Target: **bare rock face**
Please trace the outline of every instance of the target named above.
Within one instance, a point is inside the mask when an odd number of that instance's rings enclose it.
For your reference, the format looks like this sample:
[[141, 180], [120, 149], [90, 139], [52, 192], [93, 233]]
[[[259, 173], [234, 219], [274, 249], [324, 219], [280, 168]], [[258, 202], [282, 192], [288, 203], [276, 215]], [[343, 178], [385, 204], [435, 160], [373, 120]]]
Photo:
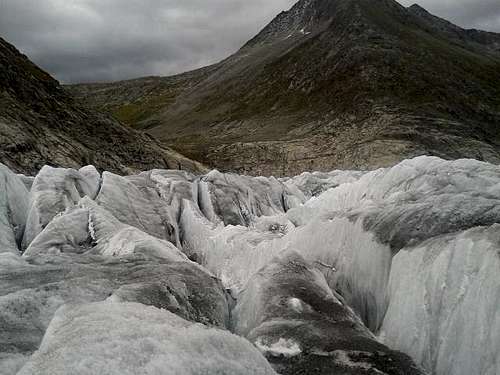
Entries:
[[130, 173], [134, 171], [159, 167], [176, 169], [181, 168], [202, 171], [204, 167], [161, 145], [148, 136], [124, 126], [111, 117], [83, 107], [75, 102], [71, 96], [51, 77], [31, 62], [11, 45], [0, 37], [0, 161], [15, 171], [23, 173], [35, 173], [46, 164], [73, 168], [77, 169], [84, 165], [93, 164], [99, 169], [120, 173]]
[[422, 155], [432, 155], [447, 159], [470, 158], [499, 163], [500, 89], [500, 35], [476, 30], [466, 30], [430, 14], [418, 6], [405, 8], [392, 0], [301, 0], [290, 10], [282, 13], [236, 53], [218, 64], [190, 73], [168, 78], [154, 78], [100, 85], [80, 85], [67, 88], [89, 104], [108, 111], [135, 127], [141, 128], [187, 155], [219, 169], [255, 175], [289, 175], [315, 170], [327, 171], [336, 168], [369, 168], [391, 166], [404, 159]]

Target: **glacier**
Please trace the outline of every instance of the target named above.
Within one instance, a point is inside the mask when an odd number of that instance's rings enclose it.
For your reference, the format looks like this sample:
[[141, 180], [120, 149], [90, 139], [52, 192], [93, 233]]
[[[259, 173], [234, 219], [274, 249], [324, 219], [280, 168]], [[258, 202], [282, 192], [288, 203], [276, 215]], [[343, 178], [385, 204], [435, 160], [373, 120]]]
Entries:
[[190, 322], [168, 311], [133, 303], [100, 303], [75, 306], [67, 305], [57, 311], [39, 349], [18, 374], [67, 375], [70, 368], [72, 373], [93, 375], [98, 374], [134, 375], [139, 373], [152, 374], [166, 374], [166, 365], [170, 374], [219, 374], [223, 375], [254, 374], [270, 375], [275, 373], [269, 364], [249, 342], [229, 332]]
[[313, 172], [287, 178], [243, 176], [214, 170], [200, 177], [187, 171], [153, 170], [130, 176], [120, 176], [87, 166], [77, 170], [45, 166], [34, 178], [16, 174], [0, 163], [0, 374], [180, 373], [289, 374], [303, 372], [357, 374], [497, 375], [500, 368], [500, 167], [475, 160], [445, 160], [426, 156], [404, 161], [394, 167], [368, 171]]

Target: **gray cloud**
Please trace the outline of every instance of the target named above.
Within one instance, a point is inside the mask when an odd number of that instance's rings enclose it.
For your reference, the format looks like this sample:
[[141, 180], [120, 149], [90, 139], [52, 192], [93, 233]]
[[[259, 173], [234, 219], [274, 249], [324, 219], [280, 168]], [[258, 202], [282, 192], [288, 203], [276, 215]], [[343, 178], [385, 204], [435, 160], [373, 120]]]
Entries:
[[[63, 82], [80, 82], [116, 80], [149, 75], [168, 75], [192, 69], [213, 63], [231, 54], [269, 22], [280, 11], [289, 8], [296, 0], [0, 0], [0, 35], [18, 47], [34, 61]], [[500, 1], [493, 0], [419, 0], [420, 4], [432, 12], [465, 27], [476, 27], [500, 32]], [[415, 0], [402, 0], [403, 5], [411, 5]]]

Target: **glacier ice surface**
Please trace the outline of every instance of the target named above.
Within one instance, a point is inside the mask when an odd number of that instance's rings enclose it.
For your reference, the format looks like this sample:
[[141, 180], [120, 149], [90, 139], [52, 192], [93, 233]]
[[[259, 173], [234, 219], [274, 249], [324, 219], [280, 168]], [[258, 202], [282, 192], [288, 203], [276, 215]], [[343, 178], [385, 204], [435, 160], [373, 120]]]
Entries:
[[103, 302], [76, 306], [67, 305], [58, 310], [49, 327], [40, 348], [20, 371], [19, 375], [37, 374], [42, 375], [67, 375], [70, 368], [72, 374], [108, 374], [112, 375], [161, 374], [219, 374], [223, 375], [252, 374], [276, 374], [258, 350], [247, 341], [226, 331], [190, 322], [170, 312], [134, 303], [120, 303]]
[[174, 228], [169, 206], [161, 199], [154, 183], [147, 174], [142, 174], [138, 176], [133, 176], [123, 177], [108, 172], [104, 172], [102, 185], [96, 200], [99, 206], [104, 208], [122, 223], [127, 224], [153, 236], [166, 240], [175, 241], [175, 237]]
[[[488, 227], [500, 221], [500, 167], [472, 160], [445, 161], [431, 156], [405, 161], [395, 167], [359, 174], [345, 182], [318, 195], [309, 193], [312, 197], [303, 204], [292, 207], [284, 214], [287, 229], [280, 234], [263, 232], [261, 228], [246, 226], [227, 226], [213, 225], [190, 204], [183, 212], [181, 219], [182, 226], [190, 229], [184, 237], [186, 249], [197, 252], [199, 260], [220, 277], [226, 285], [240, 291], [244, 290], [250, 278], [275, 257], [287, 250], [296, 251], [322, 271], [330, 287], [342, 295], [348, 305], [353, 307], [372, 331], [378, 333], [382, 327], [383, 336], [390, 347], [413, 355], [429, 372], [439, 374], [466, 374], [473, 370], [481, 374], [491, 374], [500, 372], [498, 355], [500, 351], [497, 307], [500, 290], [498, 283], [500, 271], [497, 261], [489, 263], [491, 272], [478, 267], [479, 280], [486, 280], [483, 285], [490, 285], [487, 297], [483, 292], [477, 294], [477, 300], [460, 298], [440, 300], [441, 295], [433, 288], [427, 298], [437, 298], [433, 302], [446, 305], [415, 320], [414, 327], [434, 319], [443, 319], [450, 309], [464, 312], [446, 320], [445, 326], [458, 327], [458, 320], [468, 328], [462, 330], [474, 338], [474, 332], [481, 332], [472, 345], [464, 335], [449, 335], [450, 339], [444, 341], [435, 326], [426, 333], [406, 324], [413, 314], [406, 314], [402, 304], [413, 302], [411, 309], [418, 311], [418, 299], [402, 287], [401, 293], [395, 293], [392, 287], [396, 273], [405, 275], [406, 285], [421, 277], [421, 283], [411, 288], [423, 291], [436, 276], [429, 272], [411, 274], [413, 258], [403, 258], [405, 254], [416, 246], [429, 246], [443, 236], [464, 235], [472, 228]], [[455, 247], [448, 255], [458, 265], [452, 269], [441, 269], [442, 273], [451, 272], [454, 278], [461, 277], [467, 264], [459, 249]], [[479, 303], [487, 313], [480, 328], [477, 319], [466, 319], [477, 307]], [[491, 247], [490, 256], [498, 260], [499, 242], [494, 240], [489, 246], [485, 241], [476, 244], [477, 248]], [[302, 187], [298, 190], [305, 196], [309, 189]], [[461, 366], [461, 361], [475, 365]], [[397, 319], [387, 320], [399, 312]], [[484, 329], [491, 330], [491, 334], [484, 333]], [[293, 184], [293, 178], [284, 182]], [[480, 257], [481, 252], [477, 250], [475, 254]], [[457, 349], [459, 354], [451, 355]]]
[[[331, 373], [354, 374], [362, 367], [371, 373], [383, 373], [387, 368], [391, 368], [391, 374], [423, 374], [407, 355], [391, 350], [379, 343], [354, 312], [346, 305], [341, 297], [329, 288], [323, 274], [296, 253], [288, 252], [276, 258], [254, 275], [238, 298], [238, 303], [234, 310], [235, 332], [245, 336], [259, 348], [280, 373], [288, 373], [313, 368], [322, 373]], [[342, 351], [350, 361], [348, 365], [336, 355]]]
[[57, 309], [64, 304], [81, 304], [108, 300], [118, 302], [138, 302], [171, 311], [184, 318], [212, 326], [225, 327], [229, 325], [229, 307], [226, 297], [226, 292], [219, 281], [192, 262], [171, 262], [165, 259], [138, 254], [119, 257], [106, 257], [81, 254], [39, 254], [34, 257], [21, 257], [10, 253], [0, 254], [0, 353], [0, 369], [5, 368], [4, 360], [12, 362], [12, 358], [27, 359], [38, 347], [46, 329]]
[[464, 232], [436, 237], [412, 248], [408, 248], [398, 253], [394, 259], [389, 284], [389, 306], [383, 322], [381, 334], [387, 344], [401, 349], [434, 373], [459, 375], [476, 374], [494, 375], [499, 373], [500, 365], [500, 320], [498, 308], [500, 304], [500, 225], [496, 224], [489, 227], [478, 227]]
[[7, 167], [0, 163], [0, 253], [7, 252], [18, 253], [22, 238], [24, 233], [29, 207], [29, 195], [28, 190], [20, 177], [11, 172]]
[[[500, 374], [500, 329], [497, 309], [500, 302], [500, 241], [498, 237], [500, 218], [500, 167], [473, 160], [446, 161], [435, 157], [419, 157], [388, 168], [371, 171], [334, 171], [330, 173], [308, 173], [284, 179], [242, 176], [214, 171], [199, 177], [184, 171], [155, 170], [124, 177], [105, 172], [102, 176], [91, 166], [79, 170], [44, 167], [34, 179], [16, 175], [0, 164], [0, 369], [12, 375], [28, 360], [27, 368], [62, 370], [75, 353], [68, 348], [67, 356], [48, 364], [42, 351], [32, 357], [49, 325], [59, 327], [53, 313], [65, 304], [82, 306], [62, 308], [61, 319], [74, 310], [84, 311], [95, 302], [102, 302], [102, 323], [124, 318], [119, 309], [138, 303], [170, 311], [184, 319], [211, 327], [231, 328], [254, 343], [257, 362], [265, 356], [277, 370], [305, 371], [311, 368], [310, 355], [326, 374], [332, 364], [346, 373], [363, 373], [390, 359], [413, 371], [418, 371], [400, 351], [410, 355], [432, 375]], [[59, 337], [47, 333], [42, 346], [57, 351]], [[334, 341], [343, 335], [351, 346]], [[382, 359], [374, 355], [375, 351], [386, 353]], [[98, 322], [88, 322], [97, 331]], [[88, 344], [97, 337], [90, 334]]]
[[48, 166], [44, 166], [37, 175], [34, 180], [30, 192], [30, 207], [23, 239], [22, 246], [25, 250], [34, 239], [50, 222], [55, 216], [76, 205], [80, 198], [87, 196], [92, 199], [95, 198], [98, 184], [97, 177], [93, 171], [96, 168], [90, 167], [86, 167], [82, 168], [82, 173], [73, 169], [55, 168]]

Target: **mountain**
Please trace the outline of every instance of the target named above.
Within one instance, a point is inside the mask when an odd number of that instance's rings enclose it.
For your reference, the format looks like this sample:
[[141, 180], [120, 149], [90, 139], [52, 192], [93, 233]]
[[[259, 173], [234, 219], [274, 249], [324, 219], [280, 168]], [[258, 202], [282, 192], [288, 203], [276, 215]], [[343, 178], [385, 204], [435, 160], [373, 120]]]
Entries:
[[149, 136], [124, 126], [112, 117], [83, 107], [48, 74], [35, 65], [25, 56], [0, 37], [0, 161], [16, 171], [23, 173], [35, 173], [45, 164], [77, 168], [83, 165], [92, 164], [102, 170], [108, 170], [119, 173], [128, 173], [142, 169], [161, 168], [182, 168], [198, 171], [204, 170], [203, 166], [184, 157], [173, 150], [161, 145]]
[[288, 11], [281, 13], [257, 35], [232, 56], [210, 67], [173, 77], [153, 77], [118, 83], [73, 86], [68, 89], [91, 106], [104, 109], [131, 126], [147, 130], [150, 134], [188, 156], [219, 168], [243, 173], [289, 175], [308, 170], [330, 170], [336, 168], [369, 168], [391, 165], [402, 159], [425, 154], [451, 159], [467, 157], [498, 163], [500, 158], [500, 34], [464, 29], [432, 15], [417, 5], [406, 8], [391, 0], [301, 0]]

